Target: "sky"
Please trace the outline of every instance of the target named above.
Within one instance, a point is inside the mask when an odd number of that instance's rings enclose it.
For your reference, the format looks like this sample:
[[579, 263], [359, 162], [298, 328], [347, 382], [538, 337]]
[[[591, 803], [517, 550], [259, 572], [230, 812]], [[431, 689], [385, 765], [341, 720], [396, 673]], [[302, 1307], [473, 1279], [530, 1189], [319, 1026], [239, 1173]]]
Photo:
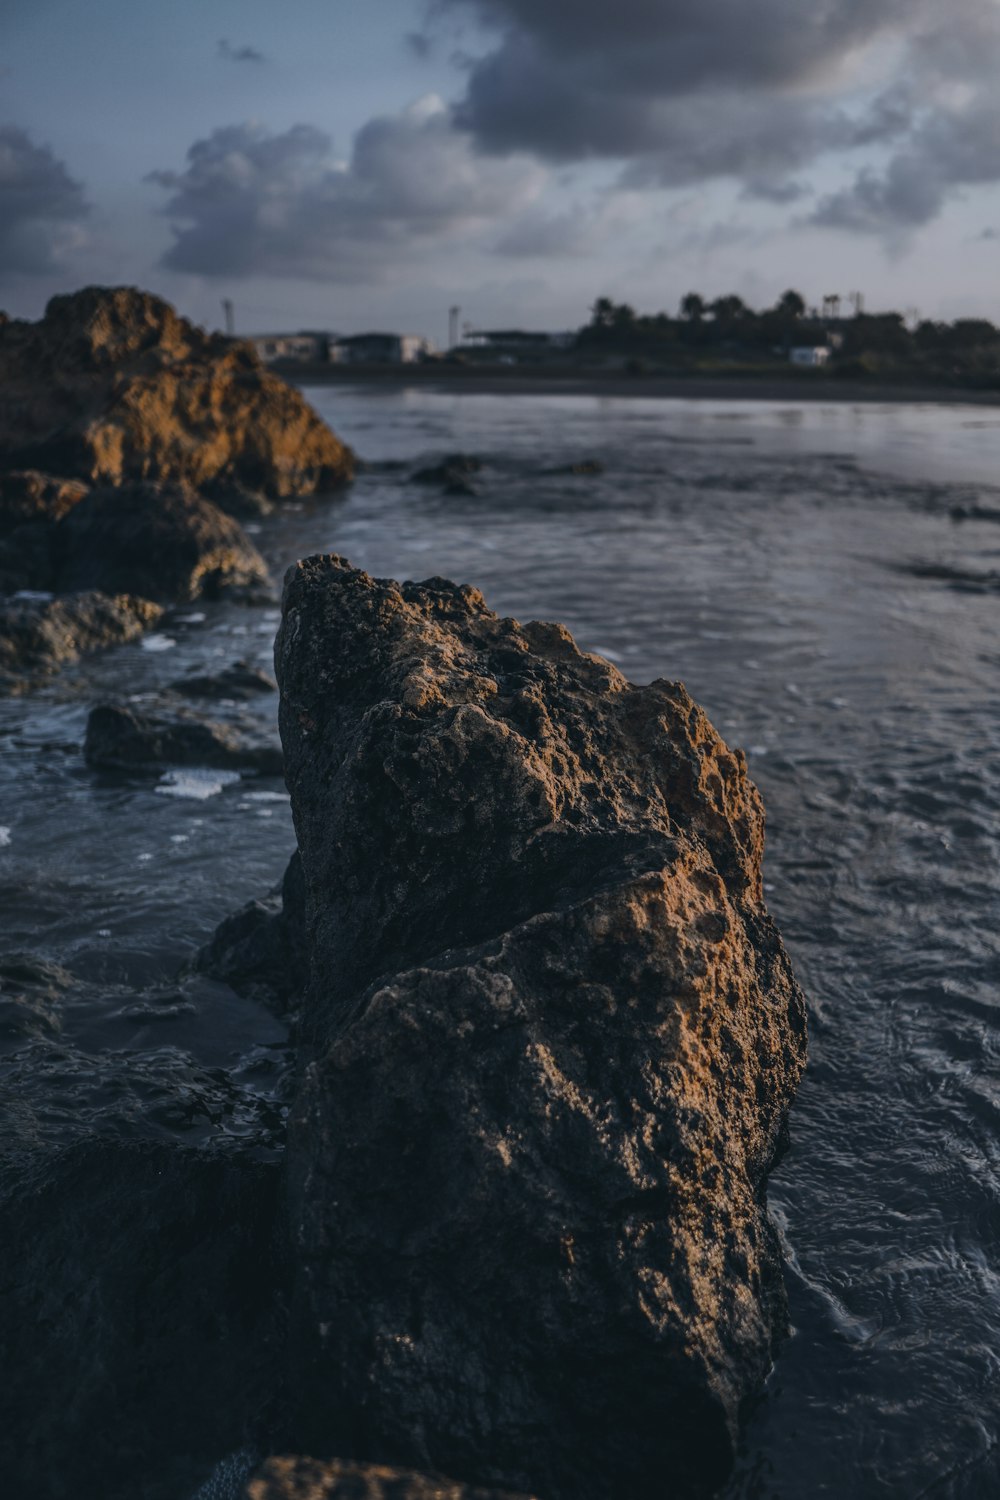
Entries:
[[91, 283], [142, 285], [210, 328], [223, 326], [223, 298], [234, 302], [237, 331], [399, 329], [445, 341], [451, 305], [470, 327], [574, 328], [586, 321], [595, 298], [609, 296], [646, 312], [675, 311], [684, 293], [735, 294], [762, 308], [793, 287], [811, 303], [860, 290], [869, 309], [892, 308], [932, 318], [1000, 315], [1000, 0], [364, 0], [3, 0], [0, 4], [0, 306], [13, 316], [40, 317], [49, 296]]

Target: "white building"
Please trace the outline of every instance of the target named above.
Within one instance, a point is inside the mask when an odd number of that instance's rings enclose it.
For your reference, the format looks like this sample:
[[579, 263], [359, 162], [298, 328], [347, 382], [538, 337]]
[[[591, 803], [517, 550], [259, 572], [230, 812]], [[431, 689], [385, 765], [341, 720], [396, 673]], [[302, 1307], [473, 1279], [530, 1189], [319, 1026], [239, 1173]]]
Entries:
[[246, 341], [253, 344], [264, 364], [282, 360], [305, 362], [328, 362], [336, 337], [325, 333], [304, 332], [250, 335]]
[[789, 359], [792, 364], [800, 367], [821, 368], [828, 363], [831, 350], [825, 346], [804, 346], [792, 348], [789, 353]]

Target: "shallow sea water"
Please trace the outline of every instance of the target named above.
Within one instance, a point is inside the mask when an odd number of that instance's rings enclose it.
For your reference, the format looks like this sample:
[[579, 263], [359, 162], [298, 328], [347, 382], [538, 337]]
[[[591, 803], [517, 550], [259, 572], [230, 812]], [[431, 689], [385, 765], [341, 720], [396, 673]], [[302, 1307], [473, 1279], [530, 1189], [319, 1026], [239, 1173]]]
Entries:
[[[500, 613], [565, 621], [584, 648], [604, 653], [634, 679], [681, 678], [728, 740], [745, 748], [768, 809], [767, 896], [811, 1003], [811, 1063], [792, 1118], [792, 1149], [770, 1182], [770, 1202], [786, 1239], [793, 1330], [749, 1426], [727, 1500], [809, 1500], [826, 1497], [974, 1500], [1000, 1493], [1000, 834], [1000, 414], [988, 409], [469, 396], [324, 387], [306, 394], [370, 465], [346, 498], [304, 503], [262, 523], [254, 538], [275, 567], [313, 551], [336, 550], [376, 574], [418, 579], [437, 574], [476, 584]], [[196, 666], [269, 660], [275, 608], [202, 603], [165, 619], [155, 651], [127, 646], [69, 672], [31, 698], [0, 703], [0, 877], [5, 949], [28, 948], [64, 963], [81, 982], [63, 1005], [61, 1037], [0, 1047], [36, 1128], [57, 1138], [80, 1127], [186, 1135], [221, 1146], [259, 1131], [279, 1091], [284, 1034], [265, 1012], [204, 981], [176, 987], [175, 973], [225, 914], [278, 881], [294, 841], [286, 797], [276, 781], [179, 776], [172, 785], [94, 775], [79, 754], [88, 706], [104, 694], [142, 694]], [[412, 469], [457, 449], [483, 457], [476, 497], [453, 497], [408, 483]], [[544, 472], [592, 456], [606, 465], [599, 477]]]

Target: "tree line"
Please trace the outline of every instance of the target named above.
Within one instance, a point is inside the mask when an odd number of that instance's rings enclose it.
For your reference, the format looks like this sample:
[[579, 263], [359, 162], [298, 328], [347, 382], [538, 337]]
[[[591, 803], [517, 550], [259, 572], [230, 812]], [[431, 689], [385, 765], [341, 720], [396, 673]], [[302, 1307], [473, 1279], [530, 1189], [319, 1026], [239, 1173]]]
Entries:
[[810, 309], [801, 293], [789, 288], [770, 308], [755, 310], [735, 293], [709, 300], [694, 290], [681, 298], [677, 313], [640, 314], [631, 305], [600, 296], [592, 306], [588, 323], [578, 331], [577, 346], [580, 353], [614, 353], [682, 363], [713, 355], [737, 362], [786, 359], [790, 348], [812, 345], [829, 347], [831, 368], [846, 374], [880, 373], [903, 369], [937, 375], [1000, 375], [1000, 330], [986, 319], [964, 318], [950, 323], [909, 317], [897, 311], [867, 313], [860, 308], [844, 317], [825, 315]]

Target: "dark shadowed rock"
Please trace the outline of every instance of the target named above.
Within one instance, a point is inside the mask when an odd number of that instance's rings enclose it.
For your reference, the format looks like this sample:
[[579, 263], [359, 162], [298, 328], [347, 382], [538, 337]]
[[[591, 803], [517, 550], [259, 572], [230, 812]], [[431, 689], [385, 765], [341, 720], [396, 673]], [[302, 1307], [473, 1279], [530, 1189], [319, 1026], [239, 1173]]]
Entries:
[[90, 1138], [60, 1149], [34, 1148], [5, 1166], [0, 1218], [5, 1267], [0, 1294], [6, 1376], [0, 1396], [0, 1454], [6, 1495], [54, 1500], [184, 1500], [221, 1452], [257, 1438], [274, 1393], [275, 1347], [283, 1325], [279, 1173], [276, 1163], [150, 1142]]
[[188, 601], [203, 595], [211, 597], [224, 590], [255, 588], [267, 583], [267, 566], [236, 520], [184, 486], [137, 483], [118, 488], [93, 490], [54, 530], [53, 545], [56, 588], [61, 591], [99, 589], [109, 593], [124, 591], [161, 601]]
[[5, 397], [0, 414], [0, 467], [32, 467], [90, 482], [118, 485], [146, 479], [208, 487], [220, 502], [231, 492], [241, 508], [250, 494], [275, 498], [336, 488], [352, 476], [353, 456], [294, 389], [262, 366], [252, 346], [206, 333], [179, 316], [164, 300], [132, 288], [91, 287], [50, 300], [43, 320], [33, 324], [13, 319], [0, 326], [0, 383]]
[[304, 885], [300, 858], [296, 850], [288, 866], [282, 884], [265, 899], [252, 901], [223, 921], [197, 955], [194, 965], [198, 971], [228, 984], [238, 993], [261, 1001], [282, 1014], [302, 996], [308, 975]]
[[57, 598], [13, 598], [0, 600], [0, 693], [17, 692], [88, 652], [136, 639], [161, 617], [162, 609], [147, 599], [122, 595], [110, 596], [95, 591]]
[[264, 693], [276, 692], [277, 686], [273, 678], [261, 668], [241, 659], [215, 674], [197, 673], [175, 680], [169, 684], [169, 690], [183, 696], [199, 699], [230, 699], [240, 701], [253, 699]]
[[325, 1462], [303, 1457], [270, 1458], [246, 1487], [246, 1500], [520, 1500], [508, 1491], [474, 1488], [410, 1470], [336, 1460]]
[[0, 473], [0, 534], [29, 522], [51, 522], [59, 520], [86, 496], [89, 487], [84, 483], [29, 470]]
[[427, 486], [441, 487], [446, 493], [475, 495], [476, 491], [471, 482], [472, 478], [482, 470], [482, 460], [473, 455], [455, 453], [447, 456], [439, 464], [418, 469], [411, 476], [411, 482]]
[[205, 718], [191, 710], [179, 708], [167, 714], [137, 709], [131, 705], [101, 704], [90, 710], [84, 748], [85, 761], [94, 768], [131, 772], [159, 771], [171, 766], [194, 766], [233, 770], [248, 770], [267, 775], [280, 775], [282, 770], [281, 746], [226, 724]]
[[476, 591], [435, 579], [420, 585], [376, 581], [337, 558], [311, 558], [289, 572], [276, 652], [286, 768], [305, 880], [311, 971], [305, 1014], [321, 1047], [294, 1108], [290, 1139], [293, 1241], [298, 1248], [303, 1451], [355, 1453], [566, 1500], [708, 1495], [728, 1471], [741, 1401], [761, 1386], [787, 1321], [779, 1245], [765, 1206], [766, 1175], [780, 1152], [805, 1049], [804, 1002], [762, 898], [763, 811], [740, 752], [729, 750], [679, 683], [633, 687], [607, 662], [581, 653], [563, 627], [497, 619]]

